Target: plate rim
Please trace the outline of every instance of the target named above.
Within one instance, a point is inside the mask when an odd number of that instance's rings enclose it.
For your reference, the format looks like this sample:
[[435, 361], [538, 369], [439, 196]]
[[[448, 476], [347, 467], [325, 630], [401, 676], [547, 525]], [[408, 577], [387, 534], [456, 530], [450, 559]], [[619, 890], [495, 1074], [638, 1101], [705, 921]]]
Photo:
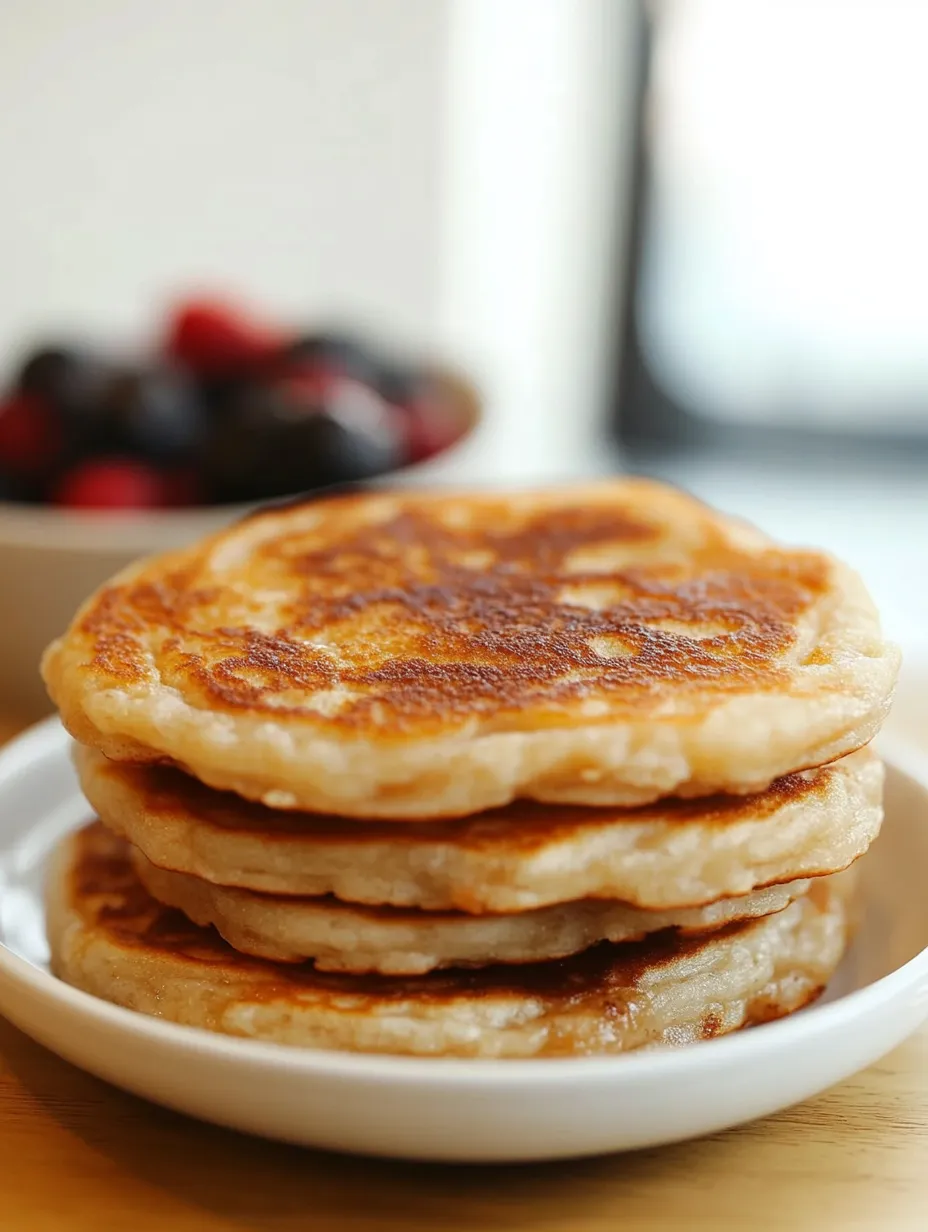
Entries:
[[[0, 980], [30, 994], [34, 1000], [63, 1007], [97, 1027], [127, 1032], [163, 1048], [194, 1057], [208, 1055], [220, 1060], [302, 1079], [355, 1080], [370, 1084], [400, 1082], [409, 1087], [537, 1086], [540, 1081], [549, 1087], [608, 1078], [638, 1084], [666, 1081], [697, 1066], [705, 1070], [728, 1068], [746, 1053], [789, 1047], [793, 1040], [822, 1037], [897, 998], [917, 983], [928, 984], [928, 947], [886, 975], [831, 1002], [765, 1025], [762, 1031], [743, 1031], [678, 1049], [639, 1051], [609, 1056], [520, 1059], [420, 1057], [295, 1047], [277, 1043], [228, 1036], [150, 1016], [106, 1001], [71, 986], [15, 953], [0, 939]], [[24, 730], [0, 749], [0, 794], [7, 777], [21, 772], [25, 759], [63, 755], [70, 738], [56, 714]], [[896, 736], [879, 740], [879, 753], [890, 768], [928, 795], [928, 755], [912, 742]]]

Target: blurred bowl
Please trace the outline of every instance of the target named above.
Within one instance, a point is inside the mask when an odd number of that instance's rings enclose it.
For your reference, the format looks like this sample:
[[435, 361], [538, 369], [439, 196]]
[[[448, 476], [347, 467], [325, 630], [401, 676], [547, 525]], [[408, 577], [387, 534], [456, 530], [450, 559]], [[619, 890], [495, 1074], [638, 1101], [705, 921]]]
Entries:
[[[257, 505], [219, 505], [160, 511], [93, 512], [47, 506], [0, 504], [0, 711], [26, 722], [40, 717], [53, 709], [38, 672], [39, 659], [48, 643], [65, 630], [79, 605], [93, 590], [134, 559], [189, 544], [251, 511]], [[471, 387], [454, 376], [453, 381], [462, 398], [461, 435], [434, 458], [453, 463], [454, 455], [480, 422], [480, 400]], [[431, 458], [375, 478], [370, 483], [400, 483], [430, 466]]]

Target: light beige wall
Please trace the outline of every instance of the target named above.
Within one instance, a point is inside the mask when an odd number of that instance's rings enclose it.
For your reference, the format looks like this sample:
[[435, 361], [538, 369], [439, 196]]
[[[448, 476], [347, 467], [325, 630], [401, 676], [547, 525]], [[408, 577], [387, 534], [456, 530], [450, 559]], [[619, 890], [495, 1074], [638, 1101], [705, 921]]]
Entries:
[[307, 316], [316, 308], [373, 318], [400, 335], [427, 332], [436, 309], [439, 187], [449, 0], [17, 0], [4, 0], [0, 16], [0, 355], [27, 332], [74, 321], [123, 332], [144, 326], [159, 301], [196, 280], [240, 290], [275, 309]]

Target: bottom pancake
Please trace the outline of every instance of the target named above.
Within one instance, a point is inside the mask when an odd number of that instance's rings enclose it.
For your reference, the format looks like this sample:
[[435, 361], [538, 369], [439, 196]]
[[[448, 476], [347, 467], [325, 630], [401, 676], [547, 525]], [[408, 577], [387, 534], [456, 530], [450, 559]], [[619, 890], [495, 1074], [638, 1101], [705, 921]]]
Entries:
[[141, 1012], [227, 1034], [308, 1047], [429, 1056], [523, 1057], [608, 1054], [659, 1044], [683, 1044], [791, 1013], [817, 997], [841, 959], [848, 935], [849, 875], [822, 879], [785, 910], [754, 922], [729, 925], [707, 937], [687, 938], [661, 934], [640, 943], [602, 944], [564, 961], [439, 972], [412, 978], [321, 973], [308, 964], [283, 966], [238, 954], [213, 931], [200, 928], [150, 897], [135, 873], [126, 844], [96, 823], [63, 841], [52, 864], [47, 890], [48, 928], [54, 974], [87, 992]]

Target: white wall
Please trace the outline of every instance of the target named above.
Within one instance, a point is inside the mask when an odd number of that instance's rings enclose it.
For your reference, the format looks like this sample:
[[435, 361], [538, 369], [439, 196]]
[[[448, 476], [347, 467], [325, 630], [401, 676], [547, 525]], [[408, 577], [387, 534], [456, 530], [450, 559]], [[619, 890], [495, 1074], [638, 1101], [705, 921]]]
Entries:
[[447, 143], [447, 206], [443, 245], [442, 320], [446, 340], [492, 381], [491, 430], [475, 443], [469, 463], [476, 474], [524, 480], [589, 470], [610, 388], [617, 343], [617, 303], [628, 162], [633, 5], [627, 0], [459, 0], [452, 6]]
[[438, 281], [439, 194], [448, 13], [447, 0], [47, 0], [3, 0], [0, 20], [0, 356], [27, 334], [74, 322], [123, 333], [144, 327], [160, 302], [195, 283], [232, 288], [272, 309], [310, 319], [315, 309], [359, 315], [414, 337], [429, 329], [435, 314]]

